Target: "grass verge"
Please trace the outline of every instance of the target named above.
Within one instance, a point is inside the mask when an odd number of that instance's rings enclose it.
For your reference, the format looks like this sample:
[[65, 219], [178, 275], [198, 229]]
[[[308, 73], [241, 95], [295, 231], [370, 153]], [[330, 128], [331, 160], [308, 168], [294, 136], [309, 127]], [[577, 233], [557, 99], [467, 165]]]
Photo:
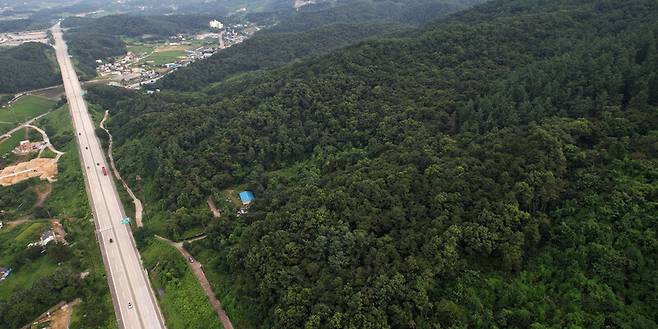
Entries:
[[223, 328], [196, 278], [184, 259], [176, 249], [162, 241], [150, 239], [142, 253], [145, 265], [149, 272], [153, 286], [157, 296], [168, 328], [173, 329], [193, 328], [206, 329], [219, 329]]

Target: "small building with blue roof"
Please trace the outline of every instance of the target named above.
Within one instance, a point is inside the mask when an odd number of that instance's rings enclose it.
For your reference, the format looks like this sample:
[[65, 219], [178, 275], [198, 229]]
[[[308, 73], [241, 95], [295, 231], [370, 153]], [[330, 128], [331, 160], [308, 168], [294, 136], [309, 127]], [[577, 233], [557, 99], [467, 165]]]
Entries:
[[243, 205], [248, 205], [252, 203], [255, 199], [253, 192], [249, 191], [243, 191], [239, 193], [240, 199]]

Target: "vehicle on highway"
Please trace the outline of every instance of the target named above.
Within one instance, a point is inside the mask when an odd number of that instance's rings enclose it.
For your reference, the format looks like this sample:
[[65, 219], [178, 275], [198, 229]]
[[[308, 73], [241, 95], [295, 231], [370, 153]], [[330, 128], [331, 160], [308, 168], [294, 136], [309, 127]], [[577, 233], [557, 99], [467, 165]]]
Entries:
[[104, 175], [105, 176], [109, 175], [108, 174], [106, 169], [103, 165], [102, 170], [102, 171]]
[[192, 257], [188, 257], [188, 261], [191, 263], [194, 263], [194, 259]]
[[131, 309], [134, 307], [132, 305], [129, 301], [128, 306], [128, 308]]
[[110, 237], [109, 242], [112, 243], [113, 241], [112, 237], [111, 239]]

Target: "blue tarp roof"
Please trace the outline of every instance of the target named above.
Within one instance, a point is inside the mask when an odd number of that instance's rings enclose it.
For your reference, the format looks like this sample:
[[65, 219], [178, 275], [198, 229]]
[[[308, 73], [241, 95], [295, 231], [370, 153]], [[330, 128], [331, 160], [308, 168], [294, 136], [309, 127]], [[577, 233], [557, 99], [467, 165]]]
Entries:
[[255, 200], [255, 198], [254, 194], [250, 191], [244, 191], [239, 193], [240, 198], [242, 202], [249, 202]]

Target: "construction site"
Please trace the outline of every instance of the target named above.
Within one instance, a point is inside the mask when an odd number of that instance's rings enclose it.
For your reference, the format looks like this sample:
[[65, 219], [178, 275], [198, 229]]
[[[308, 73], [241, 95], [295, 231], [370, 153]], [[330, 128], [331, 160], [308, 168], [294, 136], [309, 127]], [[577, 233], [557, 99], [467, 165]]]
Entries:
[[57, 159], [39, 158], [29, 161], [20, 163], [16, 165], [7, 167], [0, 171], [0, 186], [10, 186], [31, 178], [38, 177], [42, 180], [47, 180], [52, 183], [56, 180], [57, 170]]

